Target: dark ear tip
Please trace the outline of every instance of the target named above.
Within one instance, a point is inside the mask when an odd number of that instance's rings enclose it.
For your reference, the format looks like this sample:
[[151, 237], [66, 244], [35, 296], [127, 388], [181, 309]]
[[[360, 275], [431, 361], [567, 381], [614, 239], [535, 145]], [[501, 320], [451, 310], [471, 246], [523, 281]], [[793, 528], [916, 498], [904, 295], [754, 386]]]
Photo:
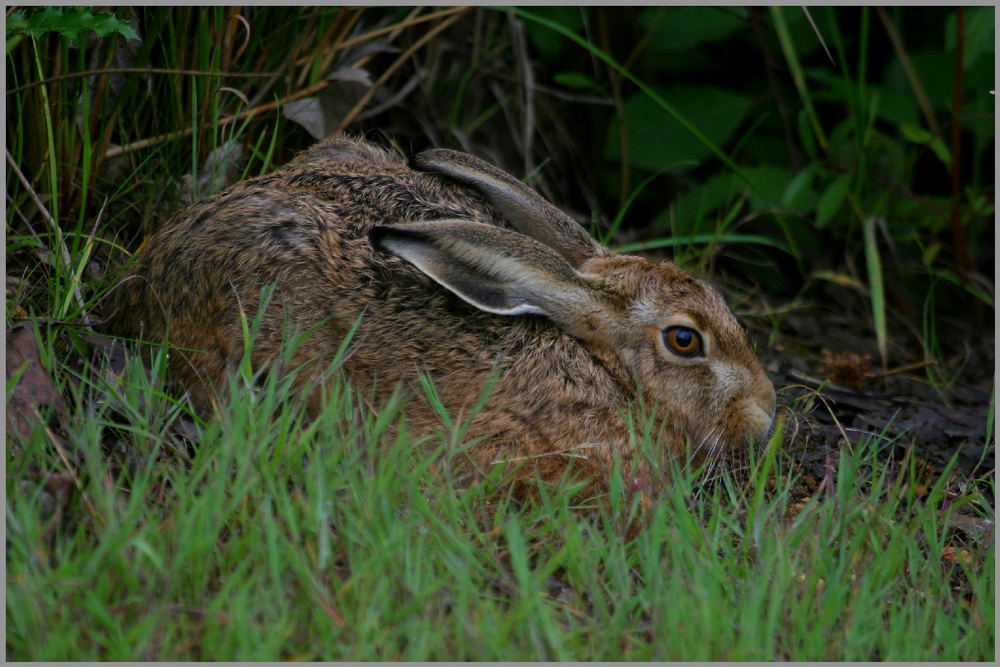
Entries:
[[442, 163], [461, 161], [464, 154], [450, 149], [435, 148], [426, 150], [411, 156], [409, 162], [409, 166], [414, 169], [420, 171], [437, 171]]
[[411, 156], [408, 163], [411, 168], [418, 171], [427, 171], [431, 169], [433, 164], [433, 159], [432, 152], [437, 149], [429, 149]]
[[377, 250], [385, 252], [392, 252], [389, 243], [394, 240], [422, 238], [424, 237], [417, 229], [409, 228], [405, 225], [398, 226], [390, 225], [379, 225], [370, 229], [368, 233], [368, 239], [372, 246]]

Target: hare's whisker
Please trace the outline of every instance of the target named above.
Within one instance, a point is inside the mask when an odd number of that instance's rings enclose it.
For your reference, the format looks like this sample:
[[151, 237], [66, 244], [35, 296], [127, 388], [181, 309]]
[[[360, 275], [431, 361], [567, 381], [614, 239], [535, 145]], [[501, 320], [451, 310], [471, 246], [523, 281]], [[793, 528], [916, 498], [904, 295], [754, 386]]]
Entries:
[[720, 427], [720, 425], [716, 424], [703, 436], [699, 443], [691, 453], [691, 457], [695, 458], [708, 441], [713, 435]]
[[571, 452], [582, 449], [593, 449], [601, 446], [601, 443], [584, 443], [572, 447], [556, 451], [542, 453], [528, 456], [516, 457], [505, 459], [498, 459], [491, 462], [491, 464], [507, 463], [560, 455], [573, 458], [588, 459], [588, 456], [579, 454], [572, 454]]

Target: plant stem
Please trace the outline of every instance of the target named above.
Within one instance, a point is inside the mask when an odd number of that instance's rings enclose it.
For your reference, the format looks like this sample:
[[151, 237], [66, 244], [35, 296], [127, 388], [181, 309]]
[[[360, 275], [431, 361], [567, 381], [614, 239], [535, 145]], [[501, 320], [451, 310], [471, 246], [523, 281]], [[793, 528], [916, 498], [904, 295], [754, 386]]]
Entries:
[[921, 81], [900, 37], [884, 8], [880, 7], [876, 10], [904, 70], [905, 74], [930, 131], [937, 137], [941, 138], [941, 129], [925, 91]]

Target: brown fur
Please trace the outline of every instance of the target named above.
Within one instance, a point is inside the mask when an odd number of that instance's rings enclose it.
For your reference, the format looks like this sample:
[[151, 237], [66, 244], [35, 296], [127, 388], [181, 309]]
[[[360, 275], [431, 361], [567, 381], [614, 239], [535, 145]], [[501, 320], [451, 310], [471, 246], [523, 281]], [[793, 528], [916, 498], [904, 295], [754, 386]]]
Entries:
[[[227, 374], [242, 356], [241, 311], [252, 321], [262, 286], [276, 286], [253, 349], [256, 367], [275, 361], [286, 334], [316, 328], [297, 349], [291, 362], [321, 372], [361, 313], [365, 312], [344, 368], [357, 390], [370, 390], [377, 406], [401, 384], [411, 390], [406, 422], [415, 436], [441, 428], [439, 420], [420, 397], [415, 371], [428, 371], [452, 417], [466, 416], [495, 366], [502, 373], [486, 407], [475, 417], [467, 437], [482, 440], [469, 450], [469, 463], [483, 472], [496, 463], [528, 463], [522, 471], [557, 479], [569, 462], [601, 481], [617, 456], [627, 461], [633, 452], [622, 410], [638, 402], [656, 408], [668, 448], [682, 447], [684, 438], [744, 448], [747, 438], [764, 438], [774, 410], [774, 391], [720, 293], [666, 261], [658, 265], [637, 257], [617, 256], [593, 242], [575, 223], [516, 180], [468, 155], [434, 150], [414, 157], [415, 169], [391, 153], [361, 141], [336, 136], [312, 148], [270, 175], [247, 180], [179, 212], [148, 241], [117, 295], [114, 332], [148, 341], [170, 340], [170, 375], [201, 411], [210, 412], [224, 395]], [[489, 253], [539, 267], [541, 286], [559, 283], [581, 298], [550, 298], [542, 315], [502, 315], [484, 312], [437, 283], [441, 261], [428, 273], [369, 239], [374, 227], [406, 239], [414, 221], [446, 220], [486, 222], [496, 233], [471, 225], [471, 240], [483, 236]], [[700, 331], [708, 351], [704, 359], [682, 359], [668, 351], [662, 343], [662, 328], [679, 322]], [[433, 237], [425, 247], [444, 250], [455, 236], [450, 230]], [[313, 412], [323, 409], [318, 392], [310, 403]]]

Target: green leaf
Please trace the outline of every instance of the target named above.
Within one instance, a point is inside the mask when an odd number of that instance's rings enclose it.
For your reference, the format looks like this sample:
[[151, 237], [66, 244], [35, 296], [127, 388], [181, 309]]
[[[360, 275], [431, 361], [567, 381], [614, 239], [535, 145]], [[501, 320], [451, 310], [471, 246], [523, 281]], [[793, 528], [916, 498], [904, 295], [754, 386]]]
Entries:
[[925, 267], [931, 269], [941, 249], [941, 244], [937, 242], [933, 242], [924, 248], [922, 254], [922, 260]]
[[900, 126], [900, 131], [906, 139], [914, 143], [927, 144], [933, 136], [930, 132], [921, 127], [910, 124], [905, 124]]
[[811, 160], [816, 160], [816, 147], [812, 129], [810, 125], [808, 116], [804, 110], [800, 110], [797, 116], [797, 128], [802, 149]]
[[[728, 167], [732, 172], [744, 182], [749, 183], [744, 171], [724, 152], [704, 132], [694, 125], [655, 89], [638, 78], [608, 54], [564, 27], [540, 16], [515, 7], [501, 8], [501, 10], [513, 13], [557, 32], [582, 47], [595, 57], [608, 65], [635, 85], [672, 119], [693, 136]], [[607, 141], [617, 142], [617, 134]]]
[[[947, 109], [953, 97], [954, 74], [954, 64], [953, 55], [943, 51], [919, 51], [910, 54], [910, 59], [931, 105], [936, 109]], [[887, 67], [884, 81], [888, 86], [908, 95], [913, 99], [912, 88], [906, 76], [901, 61], [897, 58]]]
[[820, 198], [817, 208], [816, 225], [820, 228], [824, 228], [837, 212], [840, 208], [845, 198], [849, 188], [852, 176], [844, 174], [837, 178], [829, 185]]
[[[964, 22], [964, 44], [963, 65], [965, 69], [969, 68], [982, 56], [994, 53], [995, 13], [995, 7], [966, 7]], [[945, 21], [945, 49], [954, 54], [956, 42], [956, 28], [957, 24], [956, 11], [951, 11]]]
[[650, 30], [649, 38], [643, 54], [645, 58], [656, 59], [674, 53], [686, 51], [703, 44], [720, 41], [747, 26], [747, 10], [741, 7], [679, 6], [677, 7], [657, 7], [644, 10], [639, 17], [640, 26]]
[[562, 72], [555, 74], [553, 78], [556, 83], [564, 87], [580, 89], [594, 90], [597, 86], [594, 80], [586, 74], [579, 72], [569, 71], [571, 72]]
[[877, 344], [881, 360], [884, 368], [887, 358], [887, 334], [886, 307], [884, 294], [882, 264], [876, 239], [876, 226], [879, 220], [872, 215], [863, 220], [862, 228], [864, 240], [864, 246], [869, 284], [869, 292]]
[[753, 189], [750, 201], [752, 209], [757, 212], [770, 212], [779, 208], [784, 194], [790, 184], [792, 177], [785, 169], [772, 165], [761, 165], [761, 166], [745, 169], [745, 173]]
[[[891, 87], [866, 83], [863, 87], [865, 95], [869, 98], [878, 97], [877, 117], [895, 125], [906, 123], [916, 124], [920, 122], [920, 113], [913, 99], [912, 92], [908, 89], [901, 91]], [[837, 105], [842, 105], [846, 99], [859, 96], [859, 83], [827, 68], [817, 67], [804, 69], [807, 80], [815, 84], [812, 96], [815, 102], [826, 102]]]
[[941, 139], [937, 137], [933, 137], [928, 145], [938, 158], [944, 165], [949, 166], [951, 165], [951, 156], [950, 151]]
[[[713, 155], [713, 151], [678, 122], [654, 100], [640, 91], [628, 98], [623, 105], [623, 112], [626, 119], [630, 166], [652, 170], [687, 168], [703, 162]], [[657, 89], [661, 96], [672, 104], [677, 112], [691, 123], [718, 147], [732, 136], [750, 109], [752, 101], [728, 90], [711, 86], [679, 85], [666, 89]], [[617, 160], [622, 159], [617, 125], [608, 128], [605, 146], [605, 157]]]
[[929, 146], [941, 162], [948, 167], [951, 163], [951, 156], [949, 150], [942, 140], [923, 128], [912, 124], [905, 124], [900, 126], [900, 130], [906, 140], [916, 143]]
[[94, 15], [88, 7], [65, 8], [61, 7], [45, 7], [28, 14], [18, 12], [12, 15], [12, 20], [7, 23], [7, 37], [26, 34], [36, 38], [50, 32], [56, 32], [71, 42], [77, 42], [83, 34], [94, 31], [100, 39], [111, 34], [120, 34], [130, 39], [137, 39], [138, 35], [130, 25], [110, 12], [104, 12]]
[[710, 231], [715, 228], [715, 217], [713, 213], [725, 204], [744, 185], [727, 172], [713, 174], [708, 180], [678, 194], [672, 208], [663, 211], [652, 220], [651, 225], [656, 230], [670, 230], [675, 236]]
[[[559, 55], [567, 41], [565, 37], [536, 23], [530, 21], [525, 23], [525, 28], [528, 39], [537, 51], [543, 62], [550, 63]], [[534, 13], [557, 24], [574, 33], [578, 31], [583, 25], [583, 12], [590, 11], [586, 8], [567, 6], [552, 6], [548, 7], [532, 7]]]
[[808, 213], [814, 206], [816, 202], [816, 196], [811, 186], [814, 175], [814, 168], [808, 165], [792, 178], [786, 187], [781, 199], [782, 207], [800, 213]]

